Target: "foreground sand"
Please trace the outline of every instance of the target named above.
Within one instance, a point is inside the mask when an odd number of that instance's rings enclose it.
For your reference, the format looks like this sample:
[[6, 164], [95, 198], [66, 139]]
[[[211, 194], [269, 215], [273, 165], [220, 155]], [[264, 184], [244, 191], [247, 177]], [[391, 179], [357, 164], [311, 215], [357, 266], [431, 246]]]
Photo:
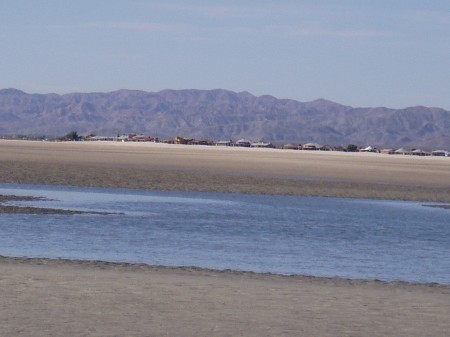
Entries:
[[76, 185], [84, 186], [146, 188], [170, 190], [232, 192], [374, 198], [450, 202], [450, 158], [434, 157], [421, 157], [352, 153], [226, 148], [157, 144], [73, 142], [57, 143], [14, 141], [0, 141], [0, 182]]
[[[185, 268], [175, 269], [148, 266], [53, 260], [0, 258], [0, 336], [333, 336], [448, 336], [450, 329], [450, 286], [299, 277], [286, 277], [247, 273], [211, 271]], [[0, 182], [164, 189], [179, 190], [359, 197], [450, 202], [450, 158], [430, 158], [396, 157], [372, 154], [318, 153], [272, 150], [229, 149], [141, 144], [54, 143], [0, 141]]]
[[450, 286], [424, 285], [300, 277], [288, 277], [260, 274], [232, 272], [221, 272], [184, 268], [175, 269], [145, 266], [56, 260], [32, 260], [0, 258], [0, 336], [253, 336], [257, 337], [272, 336], [447, 336], [450, 330]]

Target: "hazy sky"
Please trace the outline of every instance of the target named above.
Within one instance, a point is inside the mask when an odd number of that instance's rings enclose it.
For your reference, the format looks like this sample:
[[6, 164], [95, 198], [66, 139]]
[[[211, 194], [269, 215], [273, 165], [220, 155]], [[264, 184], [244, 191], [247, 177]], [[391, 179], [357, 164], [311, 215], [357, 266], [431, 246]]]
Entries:
[[450, 109], [450, 0], [280, 0], [274, 1], [227, 0], [210, 1], [170, 0], [160, 1], [128, 0], [0, 0], [0, 88], [17, 88], [30, 93], [111, 91], [124, 88], [157, 91], [164, 89], [225, 89], [306, 101], [322, 98], [353, 106], [383, 106], [398, 108], [416, 105], [437, 106]]

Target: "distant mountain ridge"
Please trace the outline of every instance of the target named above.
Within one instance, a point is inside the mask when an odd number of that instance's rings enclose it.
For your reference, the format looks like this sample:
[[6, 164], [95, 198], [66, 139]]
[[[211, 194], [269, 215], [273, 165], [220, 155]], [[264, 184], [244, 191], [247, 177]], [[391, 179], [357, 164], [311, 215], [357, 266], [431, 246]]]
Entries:
[[301, 102], [289, 99], [280, 99], [267, 95], [257, 97], [247, 92], [234, 92], [222, 89], [210, 90], [165, 90], [158, 92], [148, 92], [133, 90], [121, 90], [105, 93], [31, 94], [15, 89], [2, 89], [0, 93], [0, 134], [61, 135], [75, 129], [79, 134], [92, 133], [100, 135], [113, 135], [134, 132], [138, 132], [162, 138], [180, 136], [218, 140], [246, 138], [253, 140], [264, 140], [274, 142], [315, 142], [323, 144], [346, 145], [351, 143], [387, 147], [402, 146], [432, 148], [450, 148], [450, 112], [444, 109], [419, 106], [402, 109], [376, 108], [356, 108], [321, 99], [309, 102]]

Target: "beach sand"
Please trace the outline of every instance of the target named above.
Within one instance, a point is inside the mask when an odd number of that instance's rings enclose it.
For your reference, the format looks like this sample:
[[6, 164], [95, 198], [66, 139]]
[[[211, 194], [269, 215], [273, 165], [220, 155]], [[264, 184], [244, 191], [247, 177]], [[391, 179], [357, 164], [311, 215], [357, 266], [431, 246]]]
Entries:
[[274, 336], [447, 336], [450, 329], [450, 286], [428, 285], [304, 277], [292, 277], [227, 271], [223, 272], [186, 268], [170, 268], [135, 265], [55, 260], [0, 258], [0, 336], [253, 336], [257, 337]]
[[[0, 264], [0, 336], [349, 336], [449, 336], [450, 327], [450, 285], [348, 280], [335, 278], [293, 277], [226, 271], [215, 271], [192, 268], [171, 268], [99, 262], [11, 258], [1, 257]], [[40, 142], [0, 141], [0, 182], [183, 190], [379, 198], [450, 202], [450, 158], [422, 158], [403, 156], [248, 149], [230, 149], [151, 144], [50, 143]]]
[[119, 187], [170, 190], [305, 195], [450, 202], [450, 158], [440, 157], [426, 157], [398, 156], [369, 153], [353, 153], [264, 149], [227, 148], [200, 146], [171, 145], [152, 143], [126, 143], [72, 142], [54, 143], [46, 142], [0, 141], [0, 182], [73, 185], [80, 186]]

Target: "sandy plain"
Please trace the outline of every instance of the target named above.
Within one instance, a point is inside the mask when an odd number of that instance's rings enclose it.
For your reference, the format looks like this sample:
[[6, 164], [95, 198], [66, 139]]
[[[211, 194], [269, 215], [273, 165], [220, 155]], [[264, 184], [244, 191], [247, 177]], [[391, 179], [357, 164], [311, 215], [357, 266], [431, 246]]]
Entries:
[[226, 148], [199, 146], [173, 145], [150, 143], [123, 143], [75, 142], [54, 143], [46, 142], [0, 141], [0, 182], [50, 184], [86, 186], [141, 188], [188, 191], [204, 191], [327, 196], [450, 202], [450, 157], [420, 157], [373, 154], [265, 149]]
[[[226, 271], [203, 270], [194, 268], [170, 268], [100, 262], [13, 258], [0, 257], [0, 336], [448, 336], [450, 329], [450, 285], [347, 280], [330, 278], [293, 277]], [[450, 202], [450, 158], [393, 157], [375, 154], [315, 153], [295, 151], [239, 149], [224, 149], [156, 144], [121, 144], [63, 143], [0, 141], [0, 183], [27, 183], [206, 191], [358, 197]]]

